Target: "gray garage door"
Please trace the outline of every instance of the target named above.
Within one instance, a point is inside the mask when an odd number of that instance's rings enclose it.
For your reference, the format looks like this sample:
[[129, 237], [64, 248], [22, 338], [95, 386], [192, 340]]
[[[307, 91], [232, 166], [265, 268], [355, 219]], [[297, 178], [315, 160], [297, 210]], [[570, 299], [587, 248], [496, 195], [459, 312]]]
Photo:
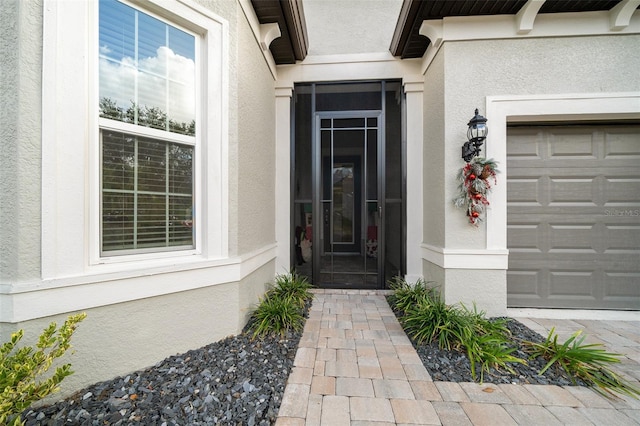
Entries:
[[509, 270], [507, 274], [508, 290], [508, 305], [512, 307], [552, 307], [606, 309], [640, 309], [640, 125], [577, 125], [561, 126], [509, 127], [508, 132], [507, 165]]

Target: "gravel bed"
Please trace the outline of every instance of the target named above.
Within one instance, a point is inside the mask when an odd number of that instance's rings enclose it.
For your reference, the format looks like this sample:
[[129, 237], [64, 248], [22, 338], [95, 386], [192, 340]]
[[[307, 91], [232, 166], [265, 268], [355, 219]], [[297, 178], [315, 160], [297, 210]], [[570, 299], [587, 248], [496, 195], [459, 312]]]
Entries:
[[[544, 342], [544, 338], [521, 323], [513, 319], [508, 319], [507, 326], [513, 340], [513, 346], [517, 349], [510, 355], [526, 360], [527, 364], [513, 363], [508, 363], [514, 373], [503, 368], [499, 369], [492, 368], [489, 372], [484, 373], [483, 382], [498, 384], [502, 383], [556, 385], [560, 386], [571, 385], [587, 386], [588, 385], [579, 379], [575, 379], [575, 383], [562, 369], [551, 367], [542, 375], [537, 374], [548, 362], [541, 357], [529, 360], [529, 356], [519, 341]], [[417, 345], [414, 341], [414, 346], [425, 367], [434, 381], [465, 382], [472, 382], [471, 367], [468, 357], [465, 352], [441, 350], [436, 343]]]
[[[93, 385], [54, 405], [24, 411], [23, 418], [27, 426], [98, 425], [271, 425], [275, 423], [287, 380], [292, 367], [301, 333], [290, 333], [286, 336], [251, 339], [247, 333], [243, 333], [186, 353], [170, 357], [147, 369]], [[435, 344], [413, 345], [434, 381], [473, 382], [468, 358], [464, 352], [442, 350]], [[529, 360], [528, 365], [512, 364], [515, 375], [504, 369], [493, 369], [484, 375], [483, 381], [489, 383], [541, 384], [566, 385], [574, 384], [563, 371], [551, 368], [543, 376], [536, 374], [545, 364], [544, 359]], [[507, 324], [515, 341], [524, 340], [541, 342], [543, 337], [511, 318]], [[515, 342], [517, 349], [514, 356], [527, 359], [529, 355]]]
[[167, 358], [151, 368], [90, 386], [71, 397], [48, 407], [28, 410], [22, 414], [27, 426], [75, 425], [270, 425], [275, 423], [288, 376], [291, 370], [301, 333], [291, 333], [283, 338], [273, 337], [253, 340], [244, 333], [183, 354]]

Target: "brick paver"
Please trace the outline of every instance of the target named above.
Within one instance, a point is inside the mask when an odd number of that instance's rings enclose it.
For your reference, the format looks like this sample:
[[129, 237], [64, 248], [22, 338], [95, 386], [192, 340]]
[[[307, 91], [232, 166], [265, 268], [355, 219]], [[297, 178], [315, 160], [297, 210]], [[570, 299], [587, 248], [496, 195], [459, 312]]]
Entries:
[[505, 404], [510, 403], [510, 400], [506, 394], [496, 385], [492, 384], [464, 383], [460, 383], [460, 386], [468, 396], [471, 402], [490, 403]]
[[397, 423], [406, 424], [439, 425], [440, 423], [437, 413], [430, 402], [421, 400], [396, 399], [392, 399], [391, 403], [395, 419]]
[[[384, 292], [348, 290], [313, 290], [315, 295], [282, 400], [276, 426], [324, 426], [461, 425], [587, 425], [592, 424], [608, 426], [640, 425], [640, 401], [626, 396], [608, 399], [586, 387], [477, 383], [433, 382], [384, 298]], [[561, 336], [568, 336], [585, 326], [595, 331], [588, 341], [601, 342], [628, 354], [618, 365], [623, 376], [636, 381], [640, 375], [640, 321], [608, 321], [562, 320], [518, 318], [524, 324], [545, 336], [553, 326]]]
[[500, 404], [489, 404], [468, 402], [464, 402], [460, 404], [472, 423], [472, 424], [480, 426], [494, 426], [499, 425], [503, 426], [518, 425], [515, 421]]
[[544, 407], [535, 405], [513, 405], [505, 404], [503, 407], [516, 423], [520, 425], [531, 425], [538, 424], [548, 426], [562, 426], [563, 423], [558, 420], [555, 416]]

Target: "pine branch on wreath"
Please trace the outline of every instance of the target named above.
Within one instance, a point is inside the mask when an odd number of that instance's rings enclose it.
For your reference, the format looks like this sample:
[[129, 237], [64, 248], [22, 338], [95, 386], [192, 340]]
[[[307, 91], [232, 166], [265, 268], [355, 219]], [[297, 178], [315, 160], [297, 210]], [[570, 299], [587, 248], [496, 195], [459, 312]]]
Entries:
[[478, 226], [478, 223], [482, 221], [482, 215], [485, 211], [489, 203], [487, 196], [493, 185], [497, 184], [497, 162], [492, 159], [487, 159], [480, 157], [476, 157], [459, 170], [457, 175], [457, 179], [459, 183], [458, 189], [459, 191], [458, 195], [453, 201], [454, 206], [458, 208], [464, 208], [471, 224]]

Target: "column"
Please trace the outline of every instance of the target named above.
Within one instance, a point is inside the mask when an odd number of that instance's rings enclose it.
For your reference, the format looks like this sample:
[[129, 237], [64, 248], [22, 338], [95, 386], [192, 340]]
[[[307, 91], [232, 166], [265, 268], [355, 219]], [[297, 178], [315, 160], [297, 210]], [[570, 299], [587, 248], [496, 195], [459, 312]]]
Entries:
[[291, 237], [291, 132], [291, 99], [293, 91], [293, 84], [289, 82], [276, 82], [275, 90], [276, 144], [276, 180], [275, 184], [276, 192], [276, 241], [277, 245], [276, 254], [276, 274], [285, 273], [291, 269], [291, 255], [290, 251], [292, 246]]
[[422, 75], [405, 78], [403, 84], [406, 97], [406, 207], [407, 214], [406, 233], [406, 259], [407, 267], [405, 279], [412, 283], [423, 276], [421, 248], [423, 240], [423, 120], [423, 98], [424, 80]]

